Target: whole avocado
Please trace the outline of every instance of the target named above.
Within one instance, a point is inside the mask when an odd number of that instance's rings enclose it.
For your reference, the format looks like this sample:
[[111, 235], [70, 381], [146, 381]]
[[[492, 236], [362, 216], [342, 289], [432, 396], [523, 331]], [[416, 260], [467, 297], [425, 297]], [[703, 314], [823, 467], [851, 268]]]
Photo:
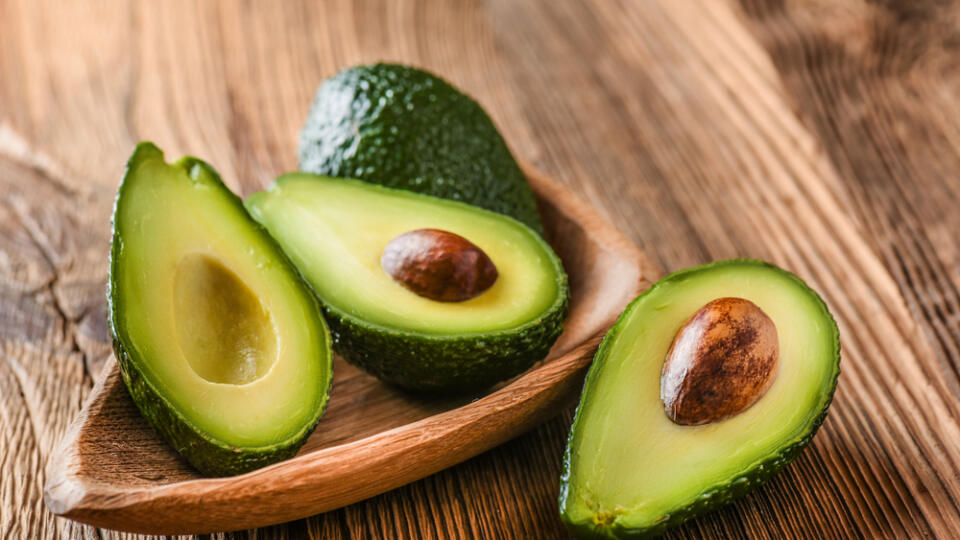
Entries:
[[409, 66], [380, 63], [349, 68], [326, 80], [319, 88], [300, 136], [299, 159], [301, 170], [328, 176], [355, 178], [387, 186], [465, 202], [513, 217], [542, 234], [543, 230], [532, 191], [505, 142], [486, 113], [475, 101], [435, 75]]

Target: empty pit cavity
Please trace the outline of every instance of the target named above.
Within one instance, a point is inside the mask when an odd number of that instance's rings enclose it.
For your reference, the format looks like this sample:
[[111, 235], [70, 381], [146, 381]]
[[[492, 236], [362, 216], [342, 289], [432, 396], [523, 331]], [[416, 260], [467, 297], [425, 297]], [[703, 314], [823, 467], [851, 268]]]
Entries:
[[276, 358], [276, 338], [269, 315], [249, 287], [233, 272], [216, 259], [205, 254], [188, 254], [178, 263], [174, 285], [174, 312], [178, 343], [188, 363], [197, 375], [212, 383], [239, 385], [256, 381], [268, 373]]

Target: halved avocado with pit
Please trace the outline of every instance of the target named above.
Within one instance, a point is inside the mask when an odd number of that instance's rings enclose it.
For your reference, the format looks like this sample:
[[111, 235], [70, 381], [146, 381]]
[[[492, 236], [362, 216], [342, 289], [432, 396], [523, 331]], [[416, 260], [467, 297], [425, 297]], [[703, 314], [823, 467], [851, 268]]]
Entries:
[[[629, 305], [603, 340], [588, 374], [567, 447], [561, 481], [560, 516], [578, 536], [604, 538], [648, 537], [724, 504], [758, 486], [792, 460], [808, 444], [825, 417], [839, 376], [839, 341], [837, 327], [824, 302], [796, 276], [766, 263], [750, 260], [728, 260], [685, 270], [666, 276]], [[741, 391], [754, 393], [744, 400]], [[672, 367], [669, 362], [687, 362]]]
[[[568, 304], [567, 278], [559, 259], [538, 234], [512, 218], [466, 204], [354, 180], [297, 173], [281, 176], [269, 190], [251, 195], [245, 202], [249, 212], [276, 238], [320, 298], [332, 330], [335, 350], [343, 357], [389, 383], [409, 389], [449, 393], [479, 390], [519, 373], [545, 356], [561, 331]], [[420, 252], [446, 257], [452, 249], [486, 255], [470, 259], [473, 270], [488, 257], [496, 269], [496, 280], [483, 279], [484, 290], [474, 290], [461, 301], [440, 301], [416, 286], [415, 276], [405, 281], [388, 262], [394, 247], [411, 248], [429, 243], [431, 247]], [[431, 268], [421, 268], [427, 276]]]
[[151, 143], [140, 143], [131, 157], [115, 203], [108, 289], [109, 322], [122, 375], [133, 400], [152, 427], [203, 474], [221, 476], [241, 473], [293, 456], [316, 425], [326, 406], [332, 379], [331, 339], [314, 296], [272, 238], [247, 214], [241, 202], [222, 182], [211, 166], [190, 156], [168, 165], [161, 151]]

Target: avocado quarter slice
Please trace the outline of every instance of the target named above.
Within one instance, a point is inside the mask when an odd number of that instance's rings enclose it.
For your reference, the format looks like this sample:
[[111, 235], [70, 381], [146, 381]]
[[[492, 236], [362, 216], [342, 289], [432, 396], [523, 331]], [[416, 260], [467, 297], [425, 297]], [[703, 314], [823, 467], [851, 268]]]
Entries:
[[[604, 338], [588, 374], [569, 437], [561, 479], [559, 506], [562, 519], [579, 537], [614, 538], [649, 537], [727, 503], [757, 487], [791, 461], [809, 443], [826, 416], [839, 377], [839, 338], [836, 323], [821, 298], [797, 277], [768, 263], [752, 260], [728, 260], [679, 271], [662, 279], [630, 304]], [[769, 387], [755, 403], [731, 416], [699, 425], [681, 425], [669, 418], [661, 398], [661, 373], [678, 331], [689, 326], [692, 316], [718, 299], [744, 301], [759, 308], [775, 324], [779, 347], [779, 370]]]
[[[538, 234], [512, 218], [462, 203], [358, 181], [295, 172], [281, 177], [267, 190], [247, 197], [246, 208], [279, 242], [320, 299], [332, 331], [335, 350], [346, 359], [391, 384], [414, 390], [450, 393], [480, 390], [523, 371], [545, 356], [561, 332], [568, 305], [568, 280], [558, 257]], [[483, 251], [496, 267], [497, 276], [490, 287], [464, 301], [446, 302], [419, 295], [383, 269], [383, 255], [389, 244], [413, 231], [419, 231], [411, 246], [423, 239], [459, 237], [449, 245], [471, 246]]]
[[526, 178], [494, 124], [478, 103], [436, 75], [410, 66], [379, 63], [350, 67], [332, 76], [319, 87], [299, 138], [299, 160], [301, 170], [336, 177], [355, 178], [374, 183], [468, 203], [511, 216], [542, 234], [542, 227], [535, 200]]
[[248, 215], [241, 201], [224, 184], [208, 164], [190, 156], [168, 165], [158, 147], [146, 142], [138, 145], [129, 162], [115, 202], [108, 285], [109, 323], [122, 376], [130, 395], [148, 423], [190, 463], [206, 475], [220, 476], [242, 473], [293, 456], [315, 427], [326, 406], [332, 379], [331, 340], [316, 299], [272, 238]]

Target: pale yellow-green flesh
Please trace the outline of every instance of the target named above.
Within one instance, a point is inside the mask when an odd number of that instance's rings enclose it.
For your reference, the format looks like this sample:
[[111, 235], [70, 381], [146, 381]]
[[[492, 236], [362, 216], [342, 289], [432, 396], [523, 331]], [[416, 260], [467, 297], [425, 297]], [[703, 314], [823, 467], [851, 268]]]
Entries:
[[[803, 287], [777, 271], [755, 265], [713, 268], [682, 280], [663, 283], [636, 303], [620, 324], [624, 325], [608, 348], [591, 385], [585, 390], [578, 425], [581, 431], [572, 443], [570, 494], [566, 510], [572, 522], [615, 519], [624, 527], [644, 527], [676, 509], [684, 507], [706, 490], [727, 482], [775, 452], [804, 436], [824, 405], [833, 370], [834, 348], [832, 329], [817, 301]], [[709, 301], [722, 297], [742, 297], [755, 303], [769, 315], [777, 327], [780, 346], [780, 370], [771, 388], [754, 406], [729, 419], [704, 426], [680, 426], [670, 421], [663, 411], [659, 390], [661, 366], [676, 332], [692, 314]]]
[[209, 382], [239, 385], [253, 382], [268, 373], [276, 359], [276, 337], [268, 314], [253, 293], [240, 278], [208, 254], [192, 253], [183, 257], [177, 265], [174, 287], [174, 303], [176, 335], [181, 351], [194, 371]]
[[295, 435], [312, 420], [328, 383], [323, 361], [327, 345], [308, 292], [289, 268], [277, 263], [277, 252], [251, 219], [216, 186], [206, 182], [205, 171], [195, 167], [196, 183], [182, 168], [155, 159], [140, 163], [135, 174], [143, 176], [125, 187], [117, 219], [122, 245], [116, 278], [123, 309], [116, 324], [124, 330], [147, 377], [187, 420], [220, 442], [250, 448], [272, 445]]
[[[512, 328], [534, 319], [553, 304], [557, 291], [557, 280], [549, 257], [533, 232], [513, 220], [468, 206], [342, 179], [291, 175], [282, 179], [267, 191], [252, 195], [246, 203], [252, 215], [266, 227], [282, 246], [324, 302], [365, 321], [391, 328], [434, 334], [464, 334]], [[459, 234], [482, 249], [493, 261], [500, 275], [492, 287], [478, 296], [465, 302], [441, 302], [418, 296], [392, 279], [380, 266], [380, 258], [387, 243], [400, 234], [423, 228], [435, 228]]]

